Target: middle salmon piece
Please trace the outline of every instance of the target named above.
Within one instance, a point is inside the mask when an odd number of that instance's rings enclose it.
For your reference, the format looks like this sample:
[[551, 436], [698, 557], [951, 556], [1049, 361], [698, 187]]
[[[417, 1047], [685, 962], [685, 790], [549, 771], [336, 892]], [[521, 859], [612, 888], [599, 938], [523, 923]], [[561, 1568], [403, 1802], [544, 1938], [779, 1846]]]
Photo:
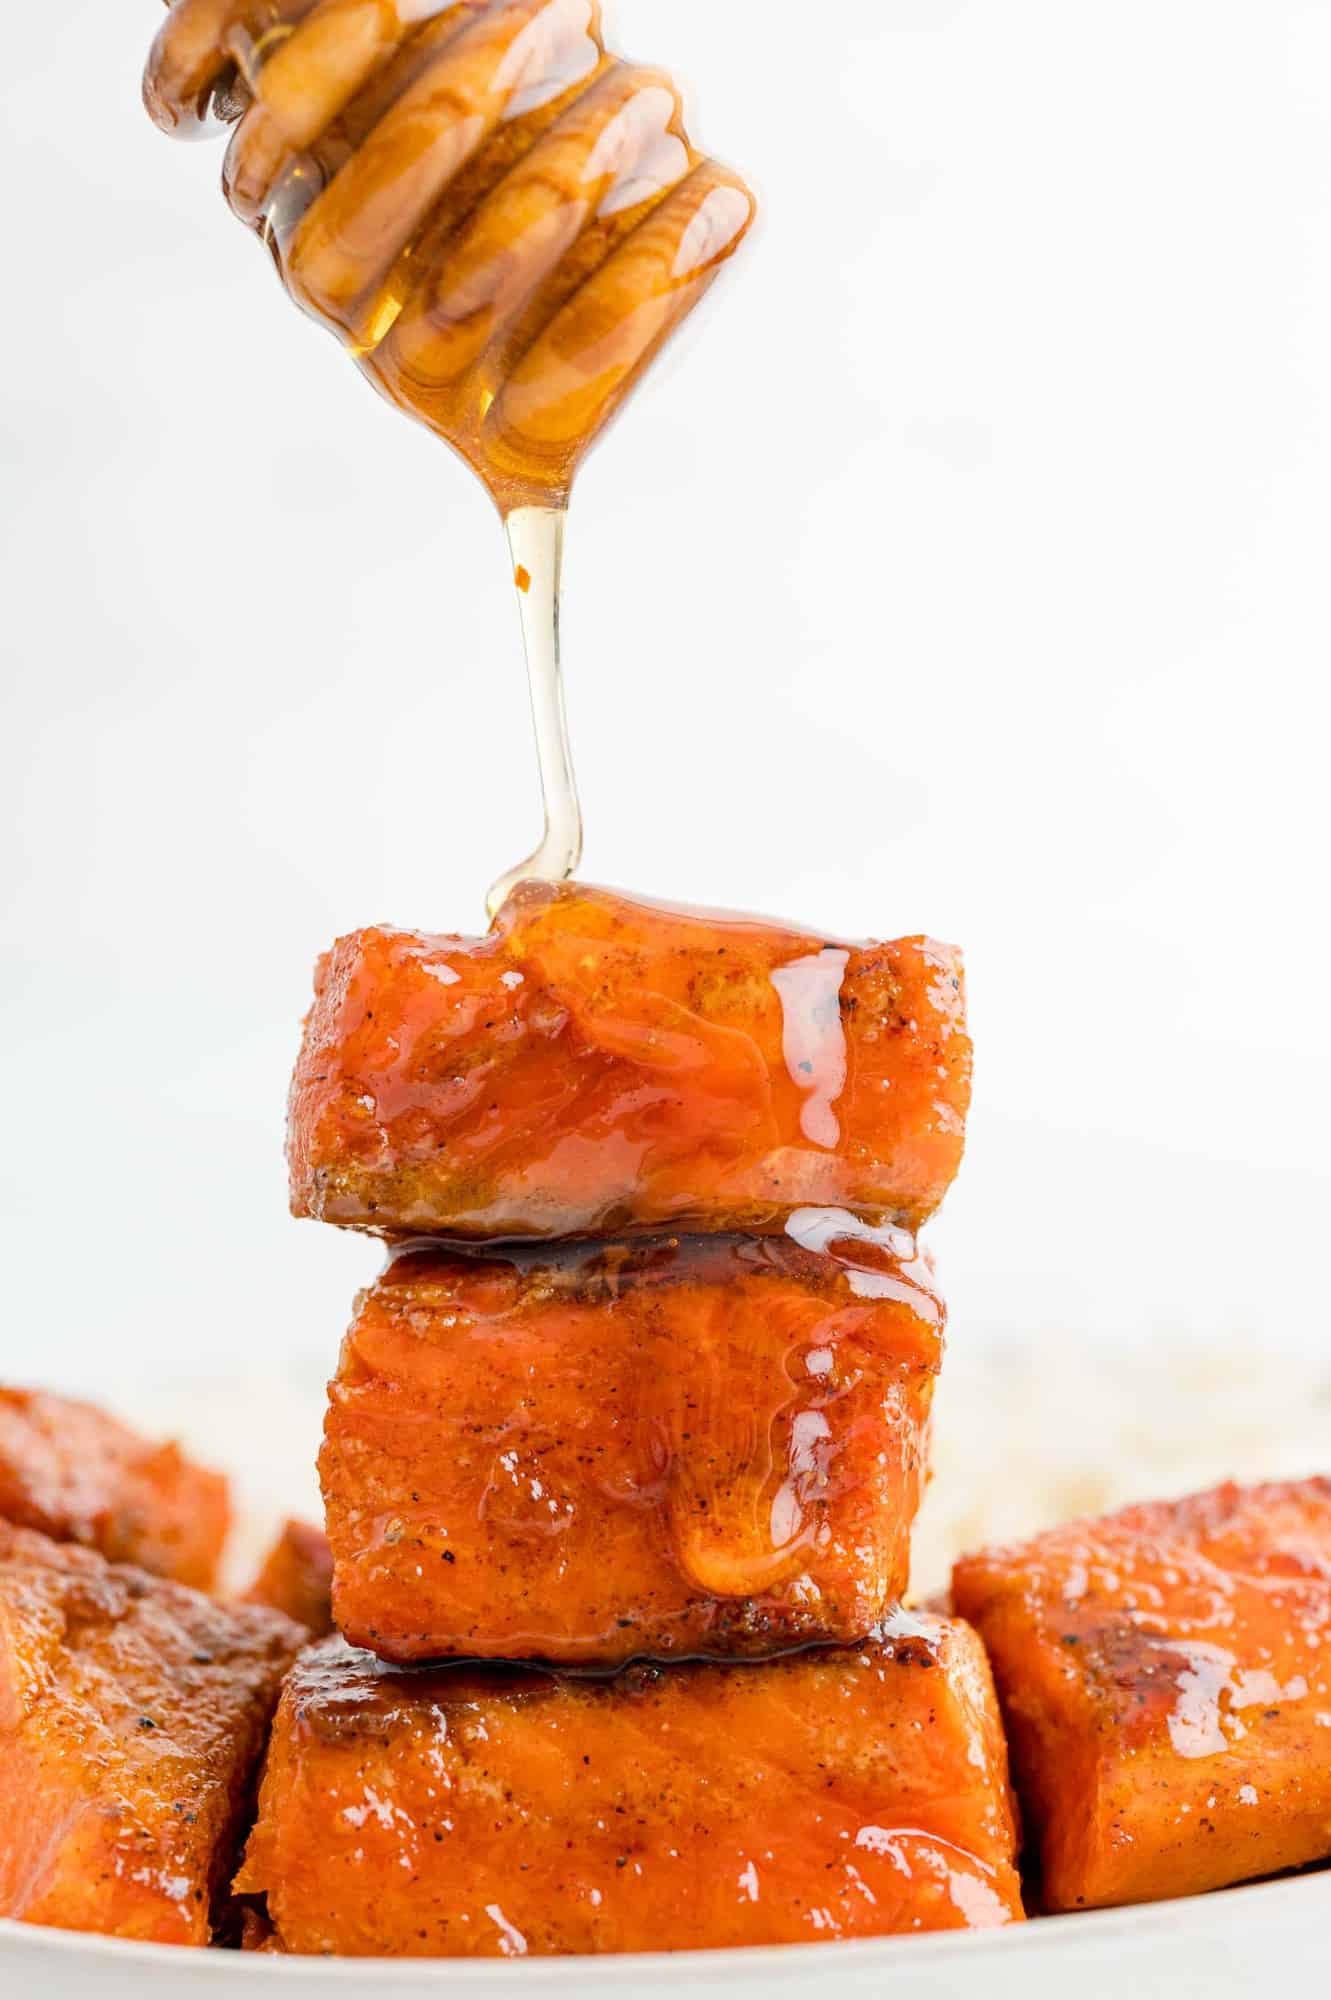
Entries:
[[910, 1531], [920, 1499], [932, 1394], [942, 1355], [944, 1310], [908, 1232], [868, 1226], [836, 1211], [800, 1211], [787, 1238], [685, 1237], [470, 1253], [428, 1244], [400, 1252], [360, 1302], [331, 1390], [320, 1467], [333, 1558], [335, 1618], [348, 1640], [396, 1663], [468, 1656], [614, 1665], [636, 1656], [757, 1657], [811, 1642], [855, 1642], [896, 1604], [907, 1583]]

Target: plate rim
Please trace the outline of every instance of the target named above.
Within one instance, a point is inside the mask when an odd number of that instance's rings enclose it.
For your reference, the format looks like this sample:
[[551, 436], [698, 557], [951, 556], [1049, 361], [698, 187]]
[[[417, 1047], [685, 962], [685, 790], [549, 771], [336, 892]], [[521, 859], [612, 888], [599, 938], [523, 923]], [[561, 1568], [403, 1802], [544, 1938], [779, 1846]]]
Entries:
[[615, 1985], [627, 1979], [654, 1985], [733, 1970], [793, 1976], [829, 1965], [829, 1952], [841, 1963], [930, 1963], [995, 1951], [1049, 1954], [1121, 1936], [1169, 1936], [1207, 1927], [1211, 1911], [1237, 1923], [1248, 1917], [1277, 1923], [1292, 1905], [1331, 1891], [1331, 1866], [1180, 1898], [1053, 1916], [977, 1930], [667, 1952], [484, 1958], [399, 1958], [244, 1953], [122, 1939], [0, 1919], [0, 1965], [13, 1945], [29, 1958], [181, 1971], [185, 1963], [205, 1977], [255, 1977], [408, 1984], [446, 1967], [450, 1981], [470, 1986], [518, 1981], [550, 1984], [575, 1979], [582, 1985]]

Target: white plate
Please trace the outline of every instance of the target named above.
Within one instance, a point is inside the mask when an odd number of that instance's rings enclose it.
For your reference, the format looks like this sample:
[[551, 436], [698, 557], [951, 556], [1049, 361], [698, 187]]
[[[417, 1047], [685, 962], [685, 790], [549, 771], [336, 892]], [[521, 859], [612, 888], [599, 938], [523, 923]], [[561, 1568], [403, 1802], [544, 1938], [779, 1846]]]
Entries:
[[120, 1943], [0, 1922], [0, 1993], [8, 2000], [208, 2000], [279, 2000], [328, 1995], [330, 2000], [413, 2000], [461, 1989], [476, 2000], [513, 2000], [525, 1991], [566, 2000], [592, 1992], [657, 1999], [663, 1992], [687, 1992], [691, 2000], [766, 2000], [767, 1995], [870, 1996], [884, 2000], [1156, 2000], [1230, 2000], [1276, 1991], [1283, 1976], [1298, 1975], [1297, 1994], [1315, 2000], [1331, 1991], [1331, 1871], [1178, 1902], [1039, 1921], [1004, 1931], [710, 1953], [522, 1961], [388, 1961], [287, 1959]]

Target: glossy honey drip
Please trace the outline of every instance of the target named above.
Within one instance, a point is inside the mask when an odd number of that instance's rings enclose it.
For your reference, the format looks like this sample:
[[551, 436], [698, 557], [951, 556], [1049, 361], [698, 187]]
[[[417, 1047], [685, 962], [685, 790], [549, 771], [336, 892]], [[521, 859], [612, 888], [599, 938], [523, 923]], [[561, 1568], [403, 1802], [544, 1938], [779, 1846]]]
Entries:
[[531, 855], [500, 877], [488, 892], [487, 909], [493, 919], [514, 887], [527, 878], [556, 883], [572, 877], [582, 856], [583, 827], [567, 729], [560, 648], [560, 599], [565, 511], [557, 508], [519, 507], [508, 514], [506, 526], [521, 617], [545, 820], [543, 839]]
[[545, 840], [491, 895], [525, 875], [563, 880], [580, 857], [581, 827], [563, 716], [557, 624], [562, 515], [578, 463], [747, 233], [755, 206], [742, 181], [689, 145], [674, 84], [659, 70], [628, 64], [605, 51], [597, 0], [174, 0], [150, 55], [143, 86], [149, 112], [165, 130], [192, 132], [217, 117], [234, 125], [223, 180], [230, 207], [266, 241], [290, 296], [343, 341], [388, 400], [432, 428], [471, 464], [508, 520], [515, 572], [531, 580], [521, 602], [546, 813]]

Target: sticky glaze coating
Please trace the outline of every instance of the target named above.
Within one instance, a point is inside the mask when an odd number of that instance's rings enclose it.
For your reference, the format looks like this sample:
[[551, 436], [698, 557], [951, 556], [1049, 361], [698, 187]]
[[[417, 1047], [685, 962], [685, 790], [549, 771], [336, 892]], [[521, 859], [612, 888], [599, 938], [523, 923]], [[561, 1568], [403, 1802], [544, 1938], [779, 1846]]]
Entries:
[[167, 131], [194, 131], [213, 112], [238, 121], [228, 149], [224, 187], [233, 210], [266, 239], [291, 297], [342, 338], [387, 398], [442, 436], [474, 466], [503, 508], [563, 501], [579, 460], [742, 240], [753, 219], [753, 200], [743, 183], [688, 144], [675, 87], [660, 71], [625, 64], [605, 52], [595, 0], [174, 0], [150, 56], [143, 85], [149, 113]]
[[293, 1212], [385, 1234], [472, 1237], [612, 1236], [637, 1229], [780, 1231], [796, 1208], [844, 1206], [917, 1227], [939, 1204], [961, 1161], [972, 1068], [959, 953], [923, 937], [850, 947], [759, 919], [666, 908], [586, 886], [521, 884], [483, 940], [371, 928], [341, 940], [321, 962], [290, 1099], [288, 1145]]
[[239, 1888], [265, 1894], [280, 1940], [291, 1952], [419, 1956], [511, 1956], [735, 1946], [1001, 1925], [1022, 1916], [1003, 1737], [987, 1665], [974, 1635], [956, 1621], [921, 1619], [866, 1647], [749, 1667], [633, 1668], [609, 1682], [471, 1667], [394, 1672], [332, 1639], [301, 1658], [284, 1691]]
[[318, 1638], [333, 1632], [331, 1604], [332, 1555], [324, 1532], [300, 1520], [288, 1520], [268, 1551], [258, 1573], [244, 1595], [244, 1601], [268, 1606], [286, 1614]]
[[226, 1478], [187, 1460], [174, 1443], [158, 1444], [147, 1440], [94, 1406], [38, 1391], [0, 1386], [0, 1517], [60, 1540], [91, 1546], [111, 1561], [126, 1562], [197, 1588], [211, 1588], [231, 1521]]
[[931, 1398], [942, 1355], [943, 1310], [926, 1269], [900, 1231], [887, 1246], [849, 1216], [825, 1255], [779, 1239], [689, 1238], [467, 1257], [437, 1247], [402, 1254], [360, 1302], [331, 1391], [320, 1469], [333, 1554], [335, 1623], [353, 1641], [397, 1662], [465, 1656], [615, 1664], [635, 1656], [761, 1656], [806, 1643], [859, 1640], [899, 1600], [908, 1580], [910, 1530], [920, 1498]]
[[955, 1608], [977, 1625], [991, 1656], [1008, 1726], [1018, 1787], [1041, 1854], [1044, 1902], [1053, 1910], [1141, 1902], [1202, 1892], [1331, 1857], [1331, 1478], [1242, 1489], [1231, 1485], [1179, 1502], [1135, 1507], [1097, 1521], [1070, 1524], [1016, 1547], [994, 1549], [961, 1561], [954, 1575]]
[[0, 1915], [38, 1924], [177, 1945], [208, 1944], [215, 1897], [225, 1889], [281, 1679], [308, 1634], [276, 1613], [255, 1607], [228, 1606], [130, 1567], [109, 1565], [97, 1554], [0, 1522]]

